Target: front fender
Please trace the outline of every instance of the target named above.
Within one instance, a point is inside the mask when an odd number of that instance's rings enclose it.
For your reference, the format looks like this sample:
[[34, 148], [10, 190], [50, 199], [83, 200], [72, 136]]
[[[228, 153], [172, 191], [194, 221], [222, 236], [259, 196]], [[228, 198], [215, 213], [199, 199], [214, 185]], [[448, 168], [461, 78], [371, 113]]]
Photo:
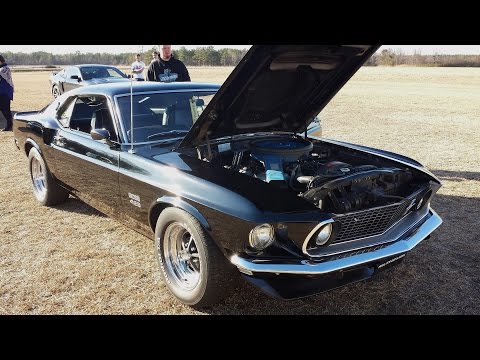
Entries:
[[163, 196], [158, 198], [151, 207], [149, 213], [149, 221], [151, 229], [155, 229], [155, 223], [153, 223], [156, 219], [160, 213], [164, 209], [171, 206], [182, 209], [187, 212], [198, 220], [204, 228], [210, 231], [211, 227], [206, 219], [196, 208], [185, 201], [178, 197], [167, 196]]

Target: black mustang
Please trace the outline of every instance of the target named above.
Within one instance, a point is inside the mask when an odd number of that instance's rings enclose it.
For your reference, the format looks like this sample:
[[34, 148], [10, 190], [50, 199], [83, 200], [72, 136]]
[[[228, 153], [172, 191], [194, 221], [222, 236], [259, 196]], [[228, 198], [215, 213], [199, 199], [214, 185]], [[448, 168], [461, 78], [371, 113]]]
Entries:
[[115, 82], [128, 82], [129, 80], [128, 76], [116, 67], [106, 65], [94, 64], [83, 64], [81, 65], [75, 65], [66, 67], [60, 71], [52, 73], [49, 78], [52, 95], [55, 98], [67, 91], [83, 86]]
[[16, 146], [28, 155], [34, 194], [42, 205], [54, 205], [66, 200], [71, 193], [103, 212], [119, 219], [155, 241], [155, 251], [166, 285], [181, 302], [194, 306], [207, 306], [219, 301], [232, 288], [239, 274], [271, 296], [289, 299], [309, 295], [370, 277], [379, 270], [396, 263], [441, 224], [441, 219], [429, 206], [441, 182], [419, 163], [406, 157], [377, 149], [311, 136], [307, 126], [345, 83], [376, 50], [377, 46], [278, 46], [253, 46], [222, 86], [196, 83], [123, 83], [83, 87], [62, 95], [41, 111], [17, 113], [13, 122]]

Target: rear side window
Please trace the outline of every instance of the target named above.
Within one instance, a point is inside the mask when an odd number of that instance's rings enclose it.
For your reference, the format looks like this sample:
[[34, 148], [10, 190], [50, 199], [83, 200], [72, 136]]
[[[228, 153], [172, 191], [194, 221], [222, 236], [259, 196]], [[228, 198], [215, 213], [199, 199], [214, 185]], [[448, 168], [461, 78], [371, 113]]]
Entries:
[[69, 126], [69, 122], [72, 114], [74, 105], [75, 105], [75, 101], [71, 101], [69, 105], [61, 110], [57, 117], [62, 126], [67, 127]]

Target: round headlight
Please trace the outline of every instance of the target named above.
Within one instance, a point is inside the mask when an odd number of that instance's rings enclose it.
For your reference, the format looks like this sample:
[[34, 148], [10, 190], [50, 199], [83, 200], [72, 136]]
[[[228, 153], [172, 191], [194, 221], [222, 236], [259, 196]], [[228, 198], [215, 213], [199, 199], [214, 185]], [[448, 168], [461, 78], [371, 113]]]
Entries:
[[251, 230], [249, 238], [249, 243], [251, 247], [258, 250], [262, 250], [271, 245], [275, 239], [274, 234], [274, 229], [272, 225], [268, 224], [263, 224], [258, 226]]
[[332, 225], [333, 224], [329, 223], [325, 225], [317, 232], [315, 239], [316, 246], [317, 245], [323, 245], [327, 243], [332, 233]]

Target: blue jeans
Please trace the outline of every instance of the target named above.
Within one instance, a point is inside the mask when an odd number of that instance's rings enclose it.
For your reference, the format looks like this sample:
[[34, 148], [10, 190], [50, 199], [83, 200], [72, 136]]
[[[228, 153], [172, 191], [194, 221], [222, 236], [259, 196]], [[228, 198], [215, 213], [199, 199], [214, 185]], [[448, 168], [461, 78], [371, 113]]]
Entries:
[[11, 105], [11, 101], [8, 96], [4, 94], [0, 94], [0, 109], [2, 113], [6, 120], [6, 128], [11, 128], [12, 126], [12, 115], [10, 105]]

